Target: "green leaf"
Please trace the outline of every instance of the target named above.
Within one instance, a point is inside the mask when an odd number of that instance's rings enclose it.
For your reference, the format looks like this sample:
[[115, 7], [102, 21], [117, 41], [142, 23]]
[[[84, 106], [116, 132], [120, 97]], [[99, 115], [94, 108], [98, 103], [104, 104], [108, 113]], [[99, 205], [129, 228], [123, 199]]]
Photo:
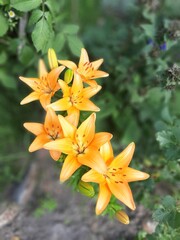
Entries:
[[171, 209], [175, 208], [175, 203], [176, 205], [175, 199], [169, 195], [165, 197], [164, 197], [162, 201], [163, 206], [167, 209], [169, 210], [173, 210]]
[[153, 214], [153, 216], [152, 216], [155, 221], [159, 222], [163, 222], [165, 218], [168, 218], [166, 217], [170, 214], [168, 213], [162, 209], [160, 208], [158, 208]]
[[79, 30], [79, 26], [78, 26], [74, 24], [69, 24], [65, 25], [65, 26], [63, 30], [64, 33], [67, 34], [73, 34], [71, 35], [76, 34], [77, 34]]
[[9, 4], [9, 1], [11, 0], [0, 0], [0, 5], [4, 5]]
[[77, 36], [69, 35], [67, 39], [68, 41], [68, 45], [71, 51], [74, 55], [79, 56], [80, 54], [81, 48], [83, 48], [83, 44], [82, 42]]
[[6, 62], [7, 58], [7, 53], [4, 51], [3, 50], [0, 54], [0, 65], [4, 64]]
[[20, 54], [19, 59], [22, 64], [26, 66], [26, 65], [30, 64], [33, 60], [34, 58], [34, 52], [32, 48], [28, 46], [25, 46], [22, 50]]
[[52, 17], [50, 12], [46, 11], [44, 15], [47, 21], [51, 26], [52, 24]]
[[160, 132], [157, 132], [156, 137], [157, 141], [159, 141], [160, 146], [163, 147], [168, 147], [169, 144], [174, 144], [173, 137], [173, 135], [171, 131], [164, 131], [164, 130]]
[[142, 29], [144, 30], [146, 35], [149, 37], [154, 37], [155, 33], [155, 29], [153, 25], [151, 24], [141, 24]]
[[8, 30], [9, 26], [8, 27], [8, 22], [6, 18], [3, 14], [1, 10], [0, 13], [0, 37], [4, 35], [5, 35]]
[[55, 35], [53, 30], [52, 29], [51, 27], [50, 32], [51, 30], [50, 36], [48, 40], [42, 49], [43, 54], [44, 53], [48, 53], [47, 52], [49, 48], [54, 48], [54, 39]]
[[16, 87], [15, 79], [11, 76], [9, 76], [9, 75], [4, 69], [0, 69], [0, 82], [4, 87], [11, 88], [15, 89]]
[[155, 21], [155, 18], [156, 16], [152, 10], [152, 12], [148, 11], [150, 10], [145, 8], [142, 14], [143, 14], [144, 17], [150, 21], [153, 22]]
[[38, 51], [42, 50], [48, 42], [49, 40], [49, 38], [52, 32], [52, 30], [47, 21], [44, 17], [37, 23], [36, 23], [35, 27], [32, 33], [32, 40], [34, 44], [34, 45], [37, 50]]
[[11, 7], [12, 7], [20, 11], [27, 12], [38, 7], [42, 2], [42, 0], [11, 0]]
[[65, 37], [63, 33], [60, 33], [56, 35], [54, 43], [54, 47], [55, 51], [59, 52], [60, 51], [62, 50], [65, 44]]
[[56, 1], [58, 0], [46, 0], [45, 3], [45, 4], [53, 15], [53, 16], [57, 15], [55, 14], [61, 12], [60, 16], [62, 13], [60, 10], [62, 10], [62, 12], [66, 1], [67, 0]]
[[37, 23], [39, 19], [43, 16], [43, 12], [41, 10], [37, 9], [33, 11], [32, 12], [30, 18], [29, 19], [29, 23], [28, 21], [29, 26], [30, 26], [36, 23], [36, 21]]

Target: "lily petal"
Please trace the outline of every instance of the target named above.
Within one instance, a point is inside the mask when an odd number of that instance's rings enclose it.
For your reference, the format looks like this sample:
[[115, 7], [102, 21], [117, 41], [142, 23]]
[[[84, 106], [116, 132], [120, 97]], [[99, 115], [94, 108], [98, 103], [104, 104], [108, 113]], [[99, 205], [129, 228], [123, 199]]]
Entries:
[[79, 74], [78, 73], [74, 73], [74, 78], [72, 86], [71, 91], [73, 94], [74, 95], [79, 95], [81, 92], [83, 88], [83, 83], [81, 78]]
[[89, 58], [87, 52], [83, 47], [81, 50], [81, 53], [78, 67], [81, 68], [81, 66], [87, 62], [89, 62]]
[[65, 98], [60, 98], [62, 99], [58, 100], [55, 102], [49, 105], [48, 107], [50, 107], [56, 111], [64, 111], [69, 109], [72, 105], [72, 104], [69, 99], [69, 97], [63, 97]]
[[66, 82], [62, 80], [60, 80], [58, 81], [63, 93], [63, 97], [69, 97], [70, 95], [70, 89]]
[[51, 89], [54, 89], [57, 83], [57, 80], [60, 74], [65, 68], [64, 66], [59, 66], [61, 67], [54, 68], [53, 71], [52, 69], [50, 73], [48, 73], [47, 78], [47, 82], [48, 82]]
[[113, 151], [112, 147], [110, 142], [109, 141], [107, 142], [100, 147], [100, 153], [106, 163], [108, 163], [114, 158]]
[[91, 146], [96, 147], [98, 149], [112, 138], [112, 134], [111, 134], [107, 132], [99, 132], [101, 133], [96, 133], [92, 142], [91, 141]]
[[46, 143], [43, 147], [46, 149], [51, 150], [60, 151], [66, 154], [72, 154], [73, 149], [72, 148], [72, 142], [70, 138], [65, 138], [61, 139], [57, 139], [57, 140]]
[[64, 66], [66, 66], [66, 67], [75, 71], [77, 69], [77, 65], [73, 62], [68, 60], [58, 60], [58, 62]]
[[64, 136], [64, 137], [74, 139], [75, 132], [76, 130], [75, 126], [70, 123], [67, 119], [60, 115], [58, 115], [59, 121], [60, 121]]
[[27, 78], [20, 76], [19, 79], [25, 83], [35, 91], [39, 92], [39, 91], [38, 87], [40, 83], [40, 79], [36, 78]]
[[124, 168], [123, 170], [123, 174], [127, 176], [124, 176], [125, 180], [128, 182], [138, 181], [147, 179], [149, 178], [149, 174], [148, 174], [144, 172], [139, 171], [132, 168], [126, 167], [128, 168]]
[[109, 76], [110, 75], [106, 72], [98, 70], [97, 70], [93, 72], [93, 76], [90, 76], [90, 79], [93, 79], [105, 77]]
[[106, 182], [105, 181], [105, 179], [103, 175], [92, 169], [90, 170], [81, 177], [82, 181], [87, 182], [102, 183]]
[[107, 167], [99, 152], [100, 151], [96, 151], [98, 150], [92, 147], [87, 147], [83, 154], [79, 154], [78, 157], [78, 161], [82, 164], [87, 166], [91, 168], [99, 173], [103, 174], [106, 173], [107, 169]]
[[28, 123], [24, 123], [23, 126], [29, 131], [36, 135], [38, 135], [44, 133], [45, 133], [43, 124], [39, 123], [27, 122]]
[[95, 113], [92, 113], [80, 126], [77, 130], [76, 133], [76, 139], [81, 146], [81, 143], [85, 143], [86, 141], [86, 144], [91, 144], [89, 143], [93, 140], [95, 132], [95, 121], [96, 117]]
[[83, 100], [82, 98], [82, 102], [79, 102], [76, 104], [73, 105], [78, 109], [82, 111], [93, 111], [97, 112], [100, 111], [100, 107], [99, 109], [93, 102], [88, 99], [84, 98]]
[[52, 128], [53, 124], [56, 128], [57, 126], [60, 127], [60, 124], [58, 118], [56, 114], [52, 108], [48, 107], [47, 109], [47, 113], [46, 115], [44, 124], [45, 128]]
[[133, 142], [127, 146], [112, 162], [110, 165], [110, 167], [114, 168], [113, 167], [114, 167], [117, 168], [115, 167], [119, 167], [123, 168], [128, 166], [132, 159], [134, 152], [135, 148], [135, 144]]
[[39, 98], [39, 100], [43, 108], [46, 110], [48, 104], [49, 106], [51, 99], [51, 95], [47, 94], [42, 94]]
[[61, 152], [59, 151], [50, 150], [49, 152], [51, 156], [53, 159], [54, 160], [56, 161], [59, 160], [60, 156], [61, 156]]
[[65, 160], [63, 164], [63, 165], [60, 176], [60, 181], [63, 182], [70, 178], [71, 176], [82, 164], [78, 162], [75, 156], [69, 155], [68, 155]]
[[48, 74], [44, 61], [41, 59], [39, 61], [38, 71], [39, 69], [39, 75], [38, 73], [39, 77], [39, 78], [43, 78], [42, 77]]
[[38, 135], [31, 144], [29, 148], [29, 152], [33, 152], [42, 148], [43, 148], [44, 144], [48, 143], [50, 140], [47, 134], [40, 134], [42, 135]]
[[97, 87], [87, 87], [83, 89], [82, 94], [84, 97], [85, 98], [90, 98], [96, 94], [96, 93], [100, 91], [102, 87], [99, 85], [95, 86]]
[[108, 204], [110, 200], [112, 194], [111, 193], [107, 185], [108, 184], [100, 184], [99, 187], [100, 187], [99, 189], [99, 193], [96, 206], [96, 214], [98, 215], [102, 213], [104, 211]]
[[91, 62], [94, 69], [97, 70], [103, 62], [105, 60], [102, 59], [101, 59]]
[[83, 78], [83, 81], [89, 85], [94, 88], [98, 86], [97, 82], [94, 80], [87, 79]]
[[66, 118], [69, 122], [77, 128], [79, 121], [80, 111], [76, 108], [72, 106], [73, 107], [71, 107], [67, 110], [68, 114], [68, 116]]
[[131, 209], [134, 210], [136, 209], [132, 194], [131, 190], [128, 184], [129, 183], [123, 182], [119, 182], [117, 183], [112, 180], [113, 179], [106, 178], [106, 180], [110, 190], [114, 195], [114, 196], [122, 202]]
[[21, 105], [27, 104], [28, 103], [39, 99], [39, 93], [35, 92], [33, 92], [31, 93], [20, 102]]

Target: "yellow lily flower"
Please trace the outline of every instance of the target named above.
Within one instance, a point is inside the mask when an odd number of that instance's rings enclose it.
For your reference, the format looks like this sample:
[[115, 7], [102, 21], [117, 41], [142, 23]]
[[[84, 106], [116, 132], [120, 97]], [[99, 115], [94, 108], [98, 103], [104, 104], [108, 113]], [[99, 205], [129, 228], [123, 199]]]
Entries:
[[79, 121], [79, 117], [80, 111], [100, 111], [100, 110], [93, 102], [89, 100], [89, 98], [96, 94], [101, 88], [102, 87], [98, 85], [95, 87], [89, 87], [83, 88], [83, 84], [81, 78], [79, 74], [75, 73], [73, 82], [72, 87], [69, 87], [67, 83], [63, 80], [59, 80], [59, 84], [61, 88], [63, 93], [63, 97], [59, 100], [49, 105], [52, 108], [56, 111], [67, 111], [68, 115], [72, 114], [76, 115], [76, 117]]
[[64, 70], [64, 67], [62, 66], [55, 68], [48, 73], [45, 66], [44, 62], [41, 59], [39, 62], [39, 78], [32, 78], [18, 77], [35, 91], [31, 93], [21, 101], [20, 105], [26, 104], [33, 101], [38, 100], [39, 100], [44, 109], [46, 110], [46, 107], [49, 103], [50, 105], [51, 98], [55, 93], [57, 91], [61, 88], [60, 87], [57, 81], [58, 78], [60, 73]]
[[[36, 137], [30, 146], [29, 149], [30, 152], [33, 152], [42, 148], [43, 148], [44, 144], [55, 141], [56, 139], [60, 139], [63, 138], [63, 134], [61, 126], [58, 118], [55, 112], [50, 108], [48, 108], [47, 111], [44, 124], [39, 123], [35, 123], [31, 122], [24, 123], [24, 127], [29, 131], [36, 135]], [[61, 152], [59, 151], [50, 150], [50, 154], [51, 156], [54, 160], [58, 160], [61, 154]]]
[[128, 182], [143, 180], [149, 178], [149, 174], [139, 171], [129, 167], [128, 166], [131, 161], [135, 148], [135, 144], [133, 143], [129, 144], [118, 156], [114, 158], [112, 148], [110, 142], [106, 142], [100, 149], [100, 152], [103, 159], [107, 166], [107, 171], [104, 173], [97, 169], [93, 169], [93, 168], [82, 176], [82, 181], [87, 182], [92, 182], [99, 183], [99, 193], [97, 202], [96, 207], [96, 214], [99, 215], [104, 211], [108, 204], [110, 200], [112, 194], [118, 199], [130, 208], [130, 209], [135, 210], [135, 205], [130, 187], [129, 188]]
[[101, 146], [112, 138], [112, 134], [105, 132], [95, 133], [95, 122], [96, 116], [93, 112], [79, 127], [78, 129], [64, 118], [63, 116], [59, 115], [59, 120], [63, 131], [64, 137], [63, 139], [59, 139], [48, 143], [44, 145], [44, 148], [51, 150], [60, 151], [68, 155], [64, 161], [60, 176], [60, 181], [63, 182], [67, 180], [81, 165], [85, 165], [96, 170], [101, 171], [99, 172], [104, 173], [107, 171], [105, 162], [104, 161], [98, 150]]
[[109, 76], [109, 74], [103, 71], [98, 70], [103, 61], [103, 59], [101, 59], [91, 62], [89, 61], [89, 57], [87, 51], [83, 48], [82, 48], [79, 62], [78, 67], [74, 62], [67, 60], [59, 60], [58, 62], [63, 65], [76, 72], [82, 76], [83, 81], [92, 86], [96, 86], [97, 84], [95, 80], [92, 80], [98, 78], [105, 77]]

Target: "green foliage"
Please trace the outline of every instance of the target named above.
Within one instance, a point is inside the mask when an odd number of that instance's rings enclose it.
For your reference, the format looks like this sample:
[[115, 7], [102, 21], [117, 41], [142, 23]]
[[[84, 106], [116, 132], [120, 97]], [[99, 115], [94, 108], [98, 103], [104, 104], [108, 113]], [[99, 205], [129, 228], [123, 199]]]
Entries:
[[41, 199], [38, 207], [34, 210], [33, 215], [37, 218], [41, 217], [47, 213], [49, 212], [53, 212], [57, 207], [58, 205], [55, 199], [51, 197], [46, 197], [42, 199]]
[[170, 196], [167, 196], [162, 199], [162, 202], [153, 213], [153, 218], [157, 223], [157, 225], [154, 233], [150, 235], [144, 232], [140, 234], [139, 235], [138, 240], [144, 240], [142, 239], [153, 240], [157, 240], [155, 239], [162, 240], [169, 240], [173, 239], [174, 240], [178, 240], [180, 236], [180, 209], [179, 202], [175, 200], [176, 199]]
[[36, 8], [41, 4], [42, 0], [10, 0], [11, 5], [10, 5], [11, 7], [20, 11], [27, 12]]
[[0, 37], [4, 35], [5, 35], [8, 30], [8, 22], [4, 15], [3, 16], [3, 12], [1, 10], [0, 12]]
[[[112, 132], [114, 136], [112, 143], [117, 155], [130, 141], [135, 141], [136, 145], [135, 157], [132, 166], [140, 170], [146, 171], [151, 175], [151, 179], [145, 182], [132, 184], [132, 190], [138, 203], [142, 203], [153, 212], [153, 219], [158, 222], [155, 234], [149, 235], [142, 231], [138, 239], [179, 240], [179, 204], [176, 199], [178, 183], [180, 174], [179, 166], [180, 146], [180, 115], [179, 108], [180, 96], [179, 83], [180, 75], [179, 38], [180, 34], [179, 11], [179, 1], [174, 0], [156, 1], [157, 5], [153, 5], [153, 1], [143, 1], [139, 0], [129, 1], [107, 1], [93, 0], [89, 1], [79, 0], [79, 6], [74, 1], [66, 0], [23, 1], [19, 0], [10, 1], [6, 0], [0, 2], [0, 85], [2, 93], [0, 97], [0, 133], [1, 151], [0, 162], [0, 180], [2, 188], [13, 181], [18, 181], [24, 173], [18, 173], [18, 165], [21, 160], [22, 144], [18, 145], [18, 141], [27, 147], [28, 135], [24, 136], [22, 125], [28, 119], [39, 119], [39, 107], [34, 107], [33, 103], [28, 107], [19, 109], [19, 101], [29, 93], [27, 88], [20, 84], [18, 79], [19, 75], [37, 77], [37, 67], [38, 59], [45, 56], [49, 47], [55, 48], [59, 59], [70, 59], [74, 58], [78, 63], [80, 50], [84, 43], [92, 61], [104, 57], [104, 63], [100, 69], [109, 73], [109, 79], [103, 79], [98, 82], [102, 85], [102, 90], [94, 100], [101, 110], [97, 115], [97, 123], [96, 130]], [[58, 206], [52, 200], [47, 198], [35, 212], [35, 216], [42, 216], [48, 209], [53, 210]], [[113, 216], [117, 210], [123, 209], [113, 197], [109, 206], [104, 213]], [[76, 190], [81, 177], [85, 171], [80, 168], [68, 182]], [[158, 183], [168, 184], [170, 189], [162, 189], [162, 195], [171, 194], [162, 200], [162, 196], [157, 193]], [[63, 154], [57, 164], [60, 168], [65, 157]], [[9, 10], [14, 11], [15, 17], [9, 17]], [[93, 185], [97, 194], [98, 189]], [[8, 155], [10, 150], [13, 155]]]
[[35, 48], [36, 46], [37, 51], [42, 50], [44, 46], [46, 46], [48, 42], [50, 37], [53, 32], [51, 28], [48, 23], [48, 20], [44, 17], [40, 19], [36, 24], [32, 34], [32, 38]]

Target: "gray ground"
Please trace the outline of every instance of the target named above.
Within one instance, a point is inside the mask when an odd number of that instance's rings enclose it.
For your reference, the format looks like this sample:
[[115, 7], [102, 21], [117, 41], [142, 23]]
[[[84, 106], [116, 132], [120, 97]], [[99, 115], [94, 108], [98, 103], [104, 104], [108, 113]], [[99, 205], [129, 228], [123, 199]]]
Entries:
[[[111, 220], [106, 217], [99, 216], [97, 217], [94, 212], [95, 202], [91, 199], [85, 197], [77, 193], [73, 193], [71, 189], [65, 184], [60, 184], [58, 180], [59, 178], [59, 170], [55, 166], [54, 162], [42, 151], [35, 157], [37, 158], [31, 166], [26, 178], [21, 186], [14, 194], [16, 202], [1, 204], [0, 211], [0, 240], [82, 240], [133, 240], [137, 235], [137, 231], [145, 229], [150, 232], [152, 231], [154, 226], [149, 222], [149, 215], [145, 209], [141, 206], [137, 206], [136, 212], [130, 214], [131, 223], [128, 225], [124, 225], [115, 220]], [[44, 196], [49, 196], [57, 202], [57, 207], [51, 212], [45, 212], [42, 216], [36, 217], [34, 215], [34, 211], [38, 208], [39, 200]]]

